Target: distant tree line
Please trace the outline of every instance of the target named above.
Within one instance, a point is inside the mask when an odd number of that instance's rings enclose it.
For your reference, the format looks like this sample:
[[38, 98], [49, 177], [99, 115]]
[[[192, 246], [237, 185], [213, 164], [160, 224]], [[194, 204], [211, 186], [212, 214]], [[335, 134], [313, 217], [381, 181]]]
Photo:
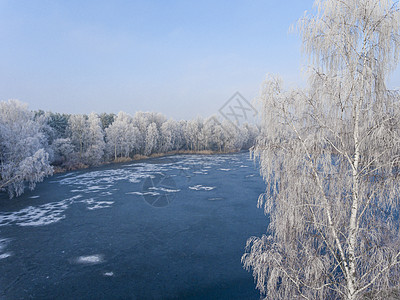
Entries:
[[105, 162], [128, 160], [132, 158], [176, 151], [198, 152], [202, 151], [223, 152], [231, 152], [250, 148], [254, 143], [259, 131], [255, 125], [245, 124], [238, 128], [228, 121], [218, 122], [214, 116], [206, 119], [198, 118], [189, 121], [168, 119], [160, 113], [138, 112], [133, 116], [121, 111], [118, 115], [105, 113], [100, 114], [92, 113], [88, 115], [78, 114], [64, 114], [40, 111], [33, 112], [28, 109], [27, 105], [15, 100], [0, 103], [0, 190], [7, 191], [10, 197], [18, 196], [23, 193], [26, 182], [32, 190], [36, 183], [53, 173], [53, 167], [69, 170], [99, 165]]

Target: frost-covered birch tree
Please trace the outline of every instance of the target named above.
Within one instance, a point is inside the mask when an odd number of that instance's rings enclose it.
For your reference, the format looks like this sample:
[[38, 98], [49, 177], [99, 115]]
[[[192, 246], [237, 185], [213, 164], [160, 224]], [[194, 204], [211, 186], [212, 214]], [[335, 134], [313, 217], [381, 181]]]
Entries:
[[169, 120], [165, 122], [161, 125], [160, 132], [160, 136], [161, 142], [160, 151], [163, 152], [167, 152], [173, 150], [176, 143], [177, 135], [177, 131], [176, 126], [177, 128], [177, 123], [173, 120]]
[[70, 138], [72, 143], [75, 147], [77, 153], [79, 153], [79, 161], [82, 162], [85, 151], [86, 152], [88, 144], [87, 141], [89, 134], [89, 127], [87, 121], [87, 115], [77, 114], [79, 115], [71, 115], [68, 122], [69, 126], [68, 129]]
[[145, 141], [145, 150], [144, 154], [147, 155], [149, 155], [153, 153], [153, 152], [157, 152], [157, 145], [159, 138], [159, 134], [157, 128], [156, 123], [152, 122], [148, 127]]
[[118, 114], [114, 121], [106, 130], [106, 138], [108, 146], [108, 151], [114, 158], [116, 161], [118, 156], [128, 158], [132, 152], [136, 151], [140, 147], [139, 143], [141, 138], [141, 135], [138, 128], [133, 125], [131, 116], [121, 111]]
[[268, 77], [262, 87], [261, 97], [263, 119], [262, 132], [253, 151], [254, 156], [259, 159], [263, 176], [267, 183], [266, 193], [259, 198], [259, 203], [271, 217], [267, 234], [260, 238], [254, 237], [248, 240], [247, 251], [242, 258], [245, 267], [252, 270], [259, 290], [267, 299], [359, 299], [367, 297], [374, 299], [386, 299], [391, 291], [399, 289], [400, 281], [399, 183], [400, 134], [399, 95], [386, 89], [386, 82], [389, 74], [397, 65], [399, 54], [400, 13], [396, 4], [388, 0], [327, 0], [315, 2], [316, 8], [315, 15], [307, 14], [299, 22], [305, 52], [309, 55], [312, 67], [308, 89], [284, 91], [279, 79]]
[[11, 198], [21, 195], [24, 191], [26, 181], [29, 185], [29, 189], [33, 189], [37, 182], [41, 181], [47, 176], [52, 175], [53, 170], [49, 162], [49, 155], [47, 151], [47, 141], [43, 131], [43, 126], [45, 126], [45, 121], [41, 119], [36, 120], [33, 113], [27, 109], [27, 105], [15, 100], [11, 100], [7, 102], [0, 102], [0, 190], [6, 190]]
[[87, 143], [88, 145], [86, 153], [85, 152], [86, 162], [90, 165], [96, 165], [100, 164], [103, 160], [104, 152], [105, 149], [104, 132], [102, 128], [101, 121], [99, 117], [96, 113], [91, 113], [88, 117], [88, 124]]

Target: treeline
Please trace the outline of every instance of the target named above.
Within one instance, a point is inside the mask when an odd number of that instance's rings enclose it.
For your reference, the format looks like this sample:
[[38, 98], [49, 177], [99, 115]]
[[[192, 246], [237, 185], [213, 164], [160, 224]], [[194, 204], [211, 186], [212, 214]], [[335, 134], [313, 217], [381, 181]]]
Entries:
[[95, 113], [87, 115], [74, 115], [39, 111], [33, 112], [28, 109], [27, 105], [15, 100], [11, 100], [7, 102], [0, 102], [0, 189], [9, 193], [10, 198], [23, 194], [26, 182], [32, 190], [37, 182], [42, 181], [44, 177], [53, 174], [53, 167], [69, 170], [99, 165], [105, 162], [119, 161], [174, 151], [198, 152], [202, 151], [223, 152], [231, 152], [249, 148], [253, 145], [258, 134], [258, 128], [253, 125], [245, 124], [239, 128], [227, 121], [219, 122], [214, 116], [207, 119], [198, 118], [188, 121], [184, 120], [178, 121], [168, 119], [160, 113], [138, 112], [133, 116], [123, 112], [116, 114], [103, 113], [99, 115]]

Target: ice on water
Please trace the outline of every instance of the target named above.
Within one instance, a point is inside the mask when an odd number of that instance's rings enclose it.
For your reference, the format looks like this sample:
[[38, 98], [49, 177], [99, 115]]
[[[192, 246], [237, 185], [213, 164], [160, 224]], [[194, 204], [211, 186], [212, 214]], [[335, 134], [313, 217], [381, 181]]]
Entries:
[[13, 255], [12, 254], [11, 252], [5, 252], [5, 250], [9, 243], [10, 243], [10, 239], [6, 239], [0, 238], [0, 260], [7, 258]]
[[[10, 212], [0, 212], [0, 226], [14, 225], [23, 226], [40, 226], [47, 225], [58, 222], [66, 217], [65, 212], [70, 206], [76, 203], [83, 203], [89, 211], [110, 208], [115, 204], [116, 200], [114, 195], [119, 189], [117, 182], [133, 183], [131, 191], [122, 191], [124, 194], [157, 196], [163, 193], [179, 193], [182, 188], [162, 187], [151, 187], [145, 191], [141, 191], [141, 186], [137, 184], [142, 182], [147, 178], [153, 178], [158, 174], [168, 174], [168, 176], [194, 177], [198, 176], [199, 180], [188, 187], [192, 191], [209, 191], [213, 190], [217, 187], [201, 184], [202, 175], [206, 175], [213, 170], [218, 170], [228, 172], [235, 168], [239, 168], [247, 167], [243, 159], [239, 160], [232, 156], [226, 155], [207, 155], [203, 156], [195, 155], [182, 155], [173, 158], [167, 163], [134, 163], [126, 164], [118, 168], [112, 168], [103, 170], [87, 171], [58, 175], [56, 180], [50, 182], [50, 184], [58, 184], [63, 186], [67, 186], [71, 193], [71, 197], [57, 201], [35, 206], [29, 206], [18, 211]], [[35, 195], [29, 198], [35, 199], [41, 196]], [[255, 175], [247, 175], [250, 177]]]
[[202, 190], [209, 191], [214, 189], [217, 187], [211, 187], [199, 185], [194, 185], [196, 186], [190, 186], [189, 189], [195, 190], [197, 191]]
[[103, 262], [104, 260], [104, 255], [100, 254], [94, 254], [92, 255], [84, 256], [80, 256], [75, 259], [74, 262], [80, 264], [98, 264]]
[[64, 212], [72, 203], [81, 197], [81, 195], [77, 195], [58, 202], [53, 202], [37, 206], [29, 206], [25, 208], [15, 212], [6, 212], [0, 213], [0, 226], [12, 225], [27, 226], [39, 226], [48, 225], [59, 221], [65, 218]]

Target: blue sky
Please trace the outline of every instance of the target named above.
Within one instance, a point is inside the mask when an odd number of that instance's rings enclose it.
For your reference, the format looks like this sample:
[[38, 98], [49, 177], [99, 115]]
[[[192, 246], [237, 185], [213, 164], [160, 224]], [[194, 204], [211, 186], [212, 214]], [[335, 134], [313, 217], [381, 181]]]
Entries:
[[82, 1], [68, 0], [62, 1], [0, 0], [0, 100], [17, 99], [29, 103], [30, 108], [69, 113], [112, 112], [125, 111], [132, 114], [137, 111], [158, 111], [176, 119], [189, 119], [218, 113], [218, 109], [237, 91], [250, 101], [258, 94], [260, 85], [267, 73], [279, 73], [289, 85], [302, 85], [305, 81], [300, 72], [306, 61], [301, 55], [299, 36], [287, 31], [305, 11], [311, 9], [313, 1], [271, 1], [267, 0], [229, 1], [101, 1]]

